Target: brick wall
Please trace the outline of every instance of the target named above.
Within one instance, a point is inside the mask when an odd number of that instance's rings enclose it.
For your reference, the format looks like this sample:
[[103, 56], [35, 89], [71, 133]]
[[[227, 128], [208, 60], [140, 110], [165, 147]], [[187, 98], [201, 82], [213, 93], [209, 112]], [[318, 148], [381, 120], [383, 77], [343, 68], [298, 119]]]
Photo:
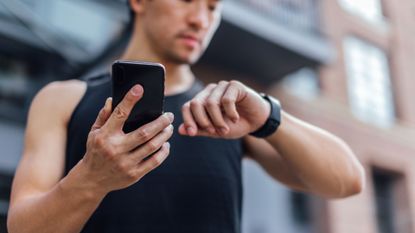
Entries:
[[[393, 188], [397, 198], [395, 207], [398, 211], [394, 214], [397, 224], [396, 228], [398, 233], [404, 233], [415, 232], [415, 176], [415, 47], [415, 0], [383, 1], [383, 8], [386, 20], [381, 25], [376, 25], [346, 11], [340, 6], [336, 0], [322, 0], [322, 6], [323, 18], [325, 33], [336, 49], [337, 56], [336, 60], [320, 69], [321, 94], [318, 98], [307, 101], [301, 100], [287, 93], [282, 87], [278, 87], [273, 91], [279, 98], [289, 112], [298, 117], [328, 130], [343, 138], [352, 148], [366, 168], [367, 178], [367, 184], [363, 194], [344, 200], [330, 201], [327, 206], [328, 220], [328, 231], [334, 233], [371, 233], [379, 232], [376, 216], [376, 209], [372, 176], [372, 170], [376, 168], [398, 174], [402, 177]], [[385, 51], [389, 59], [395, 106], [397, 114], [397, 122], [395, 126], [387, 130], [368, 125], [355, 119], [348, 106], [347, 83], [343, 50], [343, 38], [348, 35], [353, 35], [363, 39], [379, 47]]]

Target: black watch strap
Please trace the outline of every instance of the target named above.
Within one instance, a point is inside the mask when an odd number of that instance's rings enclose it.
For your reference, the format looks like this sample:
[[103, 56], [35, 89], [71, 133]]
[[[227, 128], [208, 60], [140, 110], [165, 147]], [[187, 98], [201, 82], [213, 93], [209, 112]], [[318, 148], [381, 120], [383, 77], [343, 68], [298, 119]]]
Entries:
[[275, 132], [278, 128], [281, 122], [281, 106], [279, 101], [278, 100], [263, 93], [259, 93], [266, 101], [270, 103], [270, 114], [267, 120], [264, 125], [257, 130], [249, 134], [251, 135], [260, 138], [264, 138], [269, 136]]

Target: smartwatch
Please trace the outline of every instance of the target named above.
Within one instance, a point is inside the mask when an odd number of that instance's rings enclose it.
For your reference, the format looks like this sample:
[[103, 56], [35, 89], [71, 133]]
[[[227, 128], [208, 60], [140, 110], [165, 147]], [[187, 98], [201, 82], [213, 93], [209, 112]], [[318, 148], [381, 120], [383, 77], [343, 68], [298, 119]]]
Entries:
[[265, 99], [270, 105], [270, 114], [264, 125], [259, 128], [259, 129], [255, 131], [250, 133], [250, 135], [260, 138], [264, 138], [269, 136], [273, 134], [278, 128], [281, 122], [281, 107], [280, 102], [276, 99], [263, 93], [259, 93], [261, 97]]

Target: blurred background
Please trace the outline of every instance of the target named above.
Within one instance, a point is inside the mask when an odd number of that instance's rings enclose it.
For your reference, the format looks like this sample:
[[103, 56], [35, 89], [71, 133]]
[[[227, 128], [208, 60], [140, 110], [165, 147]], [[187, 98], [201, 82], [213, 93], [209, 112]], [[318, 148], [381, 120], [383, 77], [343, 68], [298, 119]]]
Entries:
[[[316, 197], [290, 191], [272, 180], [253, 161], [244, 161], [244, 200], [243, 233], [415, 233], [415, 68], [415, 0], [226, 0], [223, 15], [223, 21], [210, 47], [194, 70], [200, 78], [206, 82], [224, 79], [238, 79], [260, 90], [265, 90], [279, 98], [285, 110], [300, 118], [330, 131], [348, 142], [366, 168], [367, 178], [366, 189], [359, 195], [348, 199], [327, 201]], [[81, 79], [106, 70], [124, 47], [129, 36], [125, 28], [129, 18], [124, 0], [0, 0], [0, 233], [6, 232], [6, 217], [13, 174], [21, 155], [26, 115], [32, 98], [41, 87], [54, 80]]]

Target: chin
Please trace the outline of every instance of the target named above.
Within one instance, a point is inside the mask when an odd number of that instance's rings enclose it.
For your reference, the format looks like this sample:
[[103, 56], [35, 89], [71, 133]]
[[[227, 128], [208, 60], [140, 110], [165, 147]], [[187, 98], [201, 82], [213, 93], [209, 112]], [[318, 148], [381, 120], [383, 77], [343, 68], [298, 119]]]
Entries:
[[172, 54], [170, 57], [170, 59], [176, 63], [181, 64], [193, 65], [194, 64], [199, 60], [201, 54], [199, 53], [183, 53], [181, 54]]

